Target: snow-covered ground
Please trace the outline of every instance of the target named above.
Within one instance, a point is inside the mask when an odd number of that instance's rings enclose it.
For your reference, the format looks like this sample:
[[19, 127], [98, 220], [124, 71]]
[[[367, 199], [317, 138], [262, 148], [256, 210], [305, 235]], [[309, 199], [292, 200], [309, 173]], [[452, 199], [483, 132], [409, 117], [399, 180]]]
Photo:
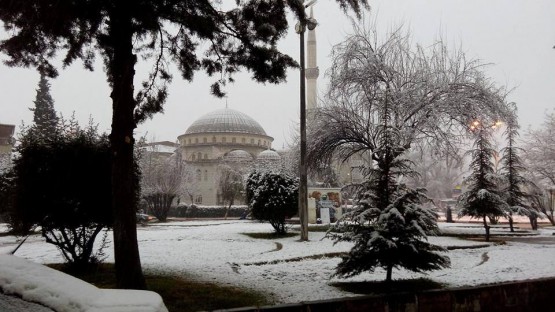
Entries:
[[[241, 233], [254, 232], [272, 232], [271, 225], [244, 220], [200, 221], [153, 224], [138, 229], [142, 265], [146, 269], [195, 279], [256, 289], [272, 294], [277, 302], [292, 302], [353, 296], [329, 284], [342, 280], [330, 277], [340, 258], [318, 257], [314, 256], [347, 251], [351, 248], [348, 243], [333, 244], [322, 232], [310, 232], [308, 242], [299, 242], [297, 237], [267, 240], [251, 238]], [[447, 252], [452, 262], [451, 268], [418, 275], [404, 270], [394, 270], [393, 279], [426, 277], [449, 286], [464, 286], [555, 276], [555, 238], [552, 234], [555, 229], [541, 229], [533, 242], [509, 241], [504, 245], [472, 241], [451, 237], [431, 237], [430, 242], [453, 249]], [[40, 263], [59, 262], [63, 261], [57, 250], [52, 245], [45, 243], [38, 235], [32, 237], [17, 251], [16, 255]], [[479, 224], [456, 223], [452, 224], [440, 223], [441, 229], [446, 232], [483, 234], [484, 230]], [[16, 237], [0, 237], [0, 254], [8, 253], [16, 245]], [[385, 272], [377, 269], [375, 273], [366, 273], [350, 279], [354, 281], [369, 280], [384, 280]], [[111, 246], [106, 251], [108, 255], [107, 261], [113, 261]], [[494, 229], [492, 233], [496, 234], [501, 231], [508, 233], [507, 229]], [[456, 248], [471, 246], [480, 248]]]

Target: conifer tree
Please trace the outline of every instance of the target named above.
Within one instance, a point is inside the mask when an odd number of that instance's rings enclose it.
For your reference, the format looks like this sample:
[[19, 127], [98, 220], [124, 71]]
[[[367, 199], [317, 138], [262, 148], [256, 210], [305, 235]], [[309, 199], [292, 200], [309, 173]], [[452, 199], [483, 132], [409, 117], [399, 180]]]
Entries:
[[45, 75], [41, 73], [40, 79], [36, 93], [36, 97], [34, 101], [34, 107], [29, 109], [34, 113], [33, 119], [34, 125], [33, 129], [39, 133], [37, 134], [46, 135], [50, 135], [56, 131], [58, 119], [56, 115], [56, 111], [54, 109], [54, 101], [51, 96], [50, 91], [50, 85]]
[[391, 282], [393, 268], [401, 267], [416, 272], [420, 272], [439, 269], [450, 266], [449, 257], [439, 254], [446, 249], [427, 243], [427, 236], [438, 234], [437, 214], [429, 208], [424, 207], [424, 202], [429, 201], [424, 189], [411, 189], [397, 182], [399, 177], [414, 175], [411, 162], [401, 157], [405, 152], [400, 143], [400, 133], [392, 124], [392, 113], [389, 105], [384, 103], [381, 119], [381, 125], [377, 126], [377, 147], [372, 154], [376, 167], [368, 169], [368, 181], [363, 183], [361, 197], [354, 210], [345, 214], [343, 221], [338, 223], [339, 234], [329, 234], [337, 241], [353, 241], [354, 246], [337, 267], [336, 276], [353, 276], [365, 271], [373, 272], [377, 266], [386, 270], [386, 282]]
[[521, 174], [525, 169], [522, 160], [518, 154], [521, 149], [516, 146], [516, 139], [518, 136], [518, 125], [511, 122], [507, 124], [507, 128], [505, 134], [507, 138], [508, 146], [503, 149], [503, 155], [501, 159], [503, 175], [502, 175], [505, 186], [502, 193], [508, 206], [508, 217], [511, 232], [514, 232], [513, 221], [513, 214], [522, 215], [529, 215], [530, 212], [528, 207], [527, 198], [527, 194], [523, 189], [526, 185], [531, 183]]
[[487, 222], [488, 217], [494, 218], [504, 216], [508, 206], [499, 193], [493, 161], [495, 151], [491, 143], [491, 135], [488, 129], [476, 122], [476, 138], [473, 149], [469, 152], [472, 158], [470, 166], [472, 173], [465, 181], [468, 185], [468, 190], [460, 196], [458, 204], [462, 207], [458, 215], [482, 219], [485, 230], [485, 240], [489, 242], [490, 234], [490, 227]]

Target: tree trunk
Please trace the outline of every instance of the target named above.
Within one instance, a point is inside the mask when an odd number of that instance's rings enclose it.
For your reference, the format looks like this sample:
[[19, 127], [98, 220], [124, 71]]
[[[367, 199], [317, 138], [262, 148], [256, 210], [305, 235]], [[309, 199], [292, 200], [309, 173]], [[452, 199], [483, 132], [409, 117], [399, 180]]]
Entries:
[[486, 232], [485, 239], [486, 242], [489, 242], [490, 234], [490, 227], [488, 226], [486, 216], [483, 216], [483, 222], [485, 229]]
[[392, 271], [393, 265], [388, 265], [386, 271], [387, 272], [386, 275], [386, 283], [389, 284], [391, 283], [392, 279]]
[[137, 184], [134, 178], [134, 144], [133, 131], [136, 126], [134, 120], [134, 111], [136, 104], [134, 98], [133, 80], [136, 57], [133, 53], [132, 48], [133, 31], [131, 18], [128, 13], [130, 4], [124, 1], [115, 1], [113, 10], [110, 14], [110, 22], [109, 35], [113, 50], [109, 64], [108, 73], [112, 88], [111, 96], [113, 103], [112, 129], [110, 137], [112, 156], [112, 205], [114, 216], [114, 224], [113, 228], [115, 265], [117, 284], [117, 288], [146, 289], [145, 279], [142, 272], [138, 247], [136, 227], [136, 208], [135, 189]]
[[512, 215], [509, 215], [508, 219], [509, 221], [510, 232], [514, 232], [513, 220]]

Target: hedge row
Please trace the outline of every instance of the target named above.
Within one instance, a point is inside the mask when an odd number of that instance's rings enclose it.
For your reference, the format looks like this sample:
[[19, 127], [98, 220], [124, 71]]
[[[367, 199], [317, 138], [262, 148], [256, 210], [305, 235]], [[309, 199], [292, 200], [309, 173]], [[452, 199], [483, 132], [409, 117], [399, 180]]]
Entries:
[[[189, 206], [183, 205], [175, 207], [172, 207], [168, 213], [168, 217], [193, 218], [223, 218], [225, 215], [226, 207], [220, 206], [201, 206], [191, 205]], [[238, 218], [246, 216], [248, 212], [248, 206], [232, 206], [228, 213], [228, 218]]]

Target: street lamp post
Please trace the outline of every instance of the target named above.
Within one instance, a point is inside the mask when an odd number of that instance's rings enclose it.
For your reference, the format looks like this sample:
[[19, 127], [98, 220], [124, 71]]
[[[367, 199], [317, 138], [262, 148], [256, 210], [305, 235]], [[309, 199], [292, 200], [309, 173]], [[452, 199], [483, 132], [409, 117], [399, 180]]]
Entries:
[[[300, 39], [300, 158], [299, 173], [300, 177], [299, 186], [299, 215], [301, 232], [300, 239], [302, 241], [308, 241], [308, 203], [307, 176], [306, 153], [306, 92], [305, 69], [305, 38], [304, 40], [305, 26], [312, 30], [316, 27], [317, 23], [312, 17], [308, 19], [299, 21], [295, 27]], [[313, 5], [317, 0], [313, 0], [304, 4], [305, 9]]]

